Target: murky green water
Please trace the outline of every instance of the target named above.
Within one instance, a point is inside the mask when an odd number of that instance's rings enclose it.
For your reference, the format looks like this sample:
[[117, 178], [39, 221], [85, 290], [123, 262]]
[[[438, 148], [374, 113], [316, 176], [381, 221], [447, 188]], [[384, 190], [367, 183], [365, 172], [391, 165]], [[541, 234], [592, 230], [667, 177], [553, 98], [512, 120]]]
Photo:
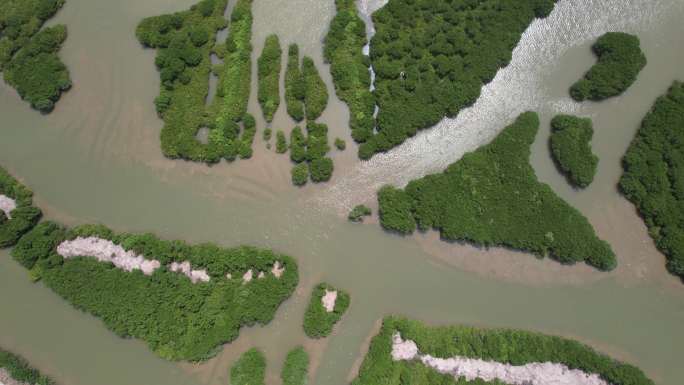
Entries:
[[[0, 163], [36, 191], [36, 201], [49, 217], [69, 224], [100, 222], [120, 231], [152, 231], [166, 238], [217, 242], [223, 245], [255, 244], [291, 254], [300, 261], [301, 284], [296, 293], [279, 311], [268, 327], [247, 329], [216, 358], [199, 366], [161, 361], [139, 341], [118, 339], [93, 317], [76, 311], [42, 285], [30, 283], [25, 271], [10, 259], [8, 251], [0, 251], [0, 345], [19, 352], [64, 385], [227, 385], [229, 366], [238, 355], [254, 345], [265, 350], [268, 360], [268, 384], [276, 384], [285, 353], [297, 344], [305, 344], [315, 360], [313, 384], [345, 385], [362, 347], [378, 319], [389, 313], [399, 313], [436, 323], [461, 323], [531, 329], [574, 337], [642, 367], [661, 385], [678, 385], [684, 376], [681, 358], [684, 354], [684, 287], [664, 271], [664, 258], [655, 250], [632, 206], [618, 195], [613, 185], [619, 176], [619, 160], [644, 113], [675, 77], [684, 78], [684, 56], [679, 48], [684, 12], [677, 0], [657, 2], [662, 9], [643, 21], [624, 22], [625, 29], [639, 32], [649, 63], [629, 93], [604, 103], [577, 106], [570, 103], [564, 90], [591, 64], [590, 40], [578, 32], [555, 37], [562, 48], [551, 58], [543, 48], [539, 59], [523, 57], [524, 81], [508, 83], [522, 93], [510, 93], [505, 84], [494, 87], [472, 112], [484, 126], [463, 123], [482, 132], [478, 140], [485, 140], [519, 109], [541, 109], [543, 125], [533, 149], [533, 163], [540, 177], [588, 216], [601, 236], [613, 244], [621, 266], [613, 273], [601, 274], [584, 267], [568, 267], [503, 250], [485, 250], [439, 242], [433, 232], [405, 239], [384, 233], [376, 224], [352, 225], [338, 215], [349, 201], [373, 201], [373, 183], [401, 183], [401, 172], [367, 174], [356, 165], [354, 145], [344, 153], [333, 151], [336, 167], [334, 180], [327, 186], [291, 187], [288, 158], [266, 150], [258, 133], [254, 159], [211, 167], [163, 159], [157, 138], [161, 125], [151, 104], [158, 91], [158, 75], [153, 64], [154, 52], [141, 49], [132, 32], [140, 18], [187, 8], [193, 0], [103, 1], [69, 0], [54, 22], [68, 23], [70, 36], [61, 55], [72, 72], [75, 88], [64, 95], [53, 114], [43, 116], [31, 110], [5, 83], [0, 84]], [[330, 85], [328, 67], [322, 64], [321, 39], [335, 8], [330, 0], [259, 0], [255, 2], [255, 58], [269, 33], [278, 32], [284, 45], [295, 40], [320, 66], [326, 82]], [[547, 154], [548, 121], [557, 111], [572, 111], [593, 117], [596, 131], [593, 146], [601, 158], [596, 183], [584, 192], [573, 191], [557, 173]], [[317, 342], [306, 341], [300, 327], [310, 289], [322, 279], [351, 292], [353, 305], [331, 338]], [[423, 147], [432, 137], [419, 137], [387, 156], [400, 164], [407, 158], [419, 166], [405, 169], [414, 177], [439, 168], [455, 156], [448, 147]], [[331, 135], [349, 139], [346, 110], [330, 89], [332, 103], [321, 119], [331, 125]], [[638, 19], [640, 6], [649, 15], [651, 1], [610, 1], [625, 9], [616, 13], [625, 20]], [[590, 16], [594, 35], [605, 25], [620, 25], [622, 18]], [[282, 105], [272, 127], [289, 131], [292, 125]], [[475, 144], [457, 126], [448, 141]], [[581, 9], [585, 1], [570, 1], [565, 9]], [[569, 14], [566, 23], [580, 23], [581, 15]], [[253, 93], [250, 110], [261, 116]], [[507, 97], [496, 107], [496, 95]]]

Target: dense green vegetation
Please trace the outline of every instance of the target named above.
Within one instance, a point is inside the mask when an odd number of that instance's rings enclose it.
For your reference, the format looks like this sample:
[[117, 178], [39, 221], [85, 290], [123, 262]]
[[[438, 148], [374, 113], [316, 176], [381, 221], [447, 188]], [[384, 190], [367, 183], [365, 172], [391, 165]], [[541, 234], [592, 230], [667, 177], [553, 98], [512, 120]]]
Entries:
[[296, 121], [298, 122], [304, 119], [304, 102], [306, 90], [305, 82], [300, 68], [299, 49], [296, 44], [291, 44], [288, 48], [288, 60], [285, 75], [285, 95], [287, 110], [288, 114]]
[[290, 158], [296, 164], [292, 170], [292, 179], [294, 184], [300, 186], [306, 183], [309, 174], [312, 181], [317, 183], [329, 181], [332, 175], [334, 168], [333, 162], [331, 158], [324, 156], [330, 151], [330, 147], [328, 143], [328, 129], [327, 125], [308, 121], [306, 126], [307, 130], [306, 138], [299, 126], [294, 127], [291, 132], [290, 147]]
[[287, 354], [281, 374], [283, 385], [305, 385], [307, 381], [309, 361], [309, 356], [303, 347], [299, 346], [291, 351]]
[[578, 187], [586, 187], [592, 182], [596, 172], [598, 161], [598, 157], [592, 153], [590, 142], [593, 136], [593, 130], [591, 118], [581, 118], [569, 115], [556, 115], [551, 122], [551, 129], [550, 144], [552, 156], [554, 160], [560, 169], [568, 178], [571, 183]]
[[637, 36], [621, 32], [608, 32], [601, 36], [591, 48], [598, 59], [597, 63], [591, 67], [585, 76], [570, 87], [570, 95], [577, 101], [589, 100], [598, 101], [611, 97], [619, 95], [632, 85], [647, 62], [646, 58], [640, 48], [640, 42]]
[[261, 106], [264, 117], [267, 122], [271, 122], [280, 104], [280, 90], [279, 86], [281, 65], [282, 50], [277, 35], [274, 34], [267, 37], [261, 55], [258, 60], [258, 100]]
[[335, 147], [340, 151], [344, 151], [346, 148], [346, 143], [343, 139], [339, 138], [336, 138], [334, 142]]
[[292, 167], [291, 173], [292, 183], [296, 186], [301, 186], [305, 185], [308, 181], [309, 177], [309, 169], [306, 163], [299, 163]]
[[262, 352], [256, 348], [252, 348], [246, 352], [235, 362], [230, 371], [230, 385], [265, 385], [265, 377], [266, 359]]
[[288, 147], [286, 138], [285, 134], [282, 130], [278, 130], [276, 134], [276, 153], [282, 154], [283, 153], [287, 152]]
[[[311, 338], [322, 338], [326, 337], [331, 333], [334, 326], [341, 318], [349, 306], [350, 302], [350, 298], [349, 294], [326, 283], [321, 283], [313, 289], [310, 301], [305, 314], [303, 326], [306, 335]], [[332, 312], [327, 312], [322, 304], [321, 300], [327, 291], [337, 291], [337, 298]]]
[[379, 334], [374, 337], [357, 377], [351, 384], [356, 385], [384, 384], [389, 385], [409, 384], [416, 385], [449, 384], [453, 385], [478, 384], [487, 384], [483, 381], [468, 382], [463, 378], [457, 380], [451, 376], [442, 375], [419, 362], [393, 361], [391, 356], [393, 335], [398, 332], [405, 339], [413, 340], [417, 345], [421, 353], [443, 358], [459, 356], [518, 365], [536, 362], [550, 362], [563, 364], [572, 369], [582, 370], [586, 373], [595, 373], [608, 383], [614, 385], [654, 385], [641, 370], [631, 365], [622, 363], [594, 350], [590, 347], [573, 340], [520, 330], [498, 329], [482, 329], [464, 326], [429, 327], [419, 322], [397, 317], [386, 317]]
[[443, 173], [431, 175], [410, 182], [404, 191], [387, 185], [378, 192], [380, 221], [383, 227], [401, 233], [409, 234], [418, 226], [422, 231], [431, 228], [439, 229], [443, 239], [465, 241], [484, 246], [503, 246], [534, 253], [541, 256], [548, 255], [563, 263], [570, 264], [583, 261], [601, 270], [610, 270], [616, 266], [616, 259], [609, 245], [598, 237], [585, 217], [558, 197], [548, 185], [539, 182], [529, 162], [530, 148], [539, 126], [537, 113], [527, 112], [520, 115], [515, 122], [503, 130], [491, 143], [463, 156], [460, 160], [450, 165]]
[[37, 370], [31, 367], [29, 363], [23, 358], [0, 348], [0, 368], [5, 369], [14, 380], [29, 385], [55, 385], [56, 383], [48, 377], [43, 375]]
[[[236, 339], [242, 326], [269, 323], [281, 303], [292, 294], [298, 282], [297, 265], [291, 257], [252, 247], [222, 248], [212, 244], [189, 245], [181, 241], [164, 241], [151, 234], [116, 234], [103, 226], [87, 225], [68, 230], [53, 222], [42, 222], [23, 237], [12, 251], [12, 257], [29, 270], [34, 278], [38, 279], [77, 308], [100, 318], [108, 328], [123, 337], [134, 337], [144, 340], [153, 351], [164, 358], [172, 360], [203, 360], [215, 354], [221, 345]], [[108, 263], [102, 263], [92, 258], [62, 258], [56, 251], [56, 246], [65, 240], [79, 237], [95, 236], [110, 240], [126, 249], [159, 261], [162, 266], [149, 277], [139, 271], [127, 272]], [[185, 275], [172, 272], [165, 267], [172, 262], [189, 261], [194, 269], [205, 269], [211, 278], [209, 282], [192, 283]], [[240, 277], [248, 270], [269, 272], [277, 260], [286, 268], [280, 279], [270, 274], [245, 284]]]
[[44, 23], [53, 16], [64, 5], [64, 0], [5, 0], [0, 3], [0, 71], [4, 71], [5, 82], [17, 89], [20, 96], [30, 103], [32, 107], [46, 113], [51, 111], [63, 92], [71, 87], [69, 72], [57, 54], [67, 35], [66, 27], [62, 24], [40, 30]]
[[[230, 161], [240, 158], [251, 158], [253, 138], [256, 132], [253, 118], [246, 113], [251, 81], [251, 27], [252, 23], [251, 0], [239, 0], [232, 11], [229, 35], [225, 44], [215, 46], [216, 31], [226, 27], [226, 20], [222, 17], [228, 0], [203, 0], [186, 11], [144, 19], [137, 28], [136, 35], [145, 46], [159, 49], [155, 62], [160, 71], [162, 86], [160, 94], [155, 100], [157, 111], [164, 120], [164, 126], [161, 133], [162, 152], [168, 157], [215, 163], [224, 158]], [[224, 61], [212, 69], [218, 76], [217, 96], [209, 107], [205, 105], [208, 89], [209, 74], [212, 70], [210, 55], [213, 51]], [[208, 143], [201, 143], [196, 137], [198, 130], [206, 126], [210, 131]]]
[[350, 126], [354, 140], [358, 142], [364, 142], [372, 136], [375, 123], [373, 116], [375, 105], [375, 99], [370, 90], [371, 80], [369, 69], [369, 58], [363, 54], [362, 49], [367, 43], [365, 24], [362, 19], [358, 16], [356, 4], [353, 0], [336, 0], [337, 13], [331, 22], [329, 30], [325, 38], [324, 57], [331, 66], [331, 72], [336, 92], [339, 98], [348, 104], [350, 111]]
[[16, 201], [16, 209], [10, 213], [11, 219], [7, 218], [3, 211], [0, 210], [0, 249], [14, 245], [20, 238], [23, 234], [27, 232], [37, 224], [42, 214], [41, 210], [33, 206], [32, 199], [33, 195], [32, 191], [20, 183], [7, 172], [4, 168], [0, 167], [0, 195], [4, 195]]
[[[398, 145], [421, 129], [433, 126], [446, 116], [453, 117], [462, 109], [473, 104], [479, 96], [481, 87], [492, 80], [498, 70], [510, 62], [512, 51], [526, 28], [537, 17], [546, 17], [554, 7], [555, 0], [393, 0], [373, 14], [373, 23], [377, 31], [370, 43], [370, 60], [376, 75], [374, 92], [369, 94], [368, 59], [363, 57], [362, 50], [365, 43], [363, 23], [356, 13], [353, 2], [349, 0], [336, 0], [338, 14], [333, 20], [326, 40], [325, 57], [329, 61], [338, 96], [350, 106], [352, 135], [360, 143], [359, 156], [364, 160], [379, 152], [386, 151]], [[379, 107], [377, 118], [373, 123], [374, 103]]]
[[313, 61], [310, 57], [304, 56], [302, 63], [302, 68], [301, 72], [305, 83], [305, 101], [306, 119], [310, 121], [314, 121], [320, 117], [327, 105], [329, 96], [328, 95], [327, 88], [320, 75]]
[[620, 187], [627, 198], [635, 204], [649, 229], [650, 234], [657, 246], [667, 257], [667, 267], [670, 272], [684, 279], [684, 212], [684, 145], [681, 140], [684, 136], [684, 83], [674, 82], [667, 94], [657, 99], [651, 110], [645, 117], [623, 160], [624, 173], [620, 181]]
[[348, 219], [353, 222], [362, 222], [364, 216], [369, 216], [373, 213], [371, 209], [364, 205], [357, 205], [352, 209], [348, 215]]

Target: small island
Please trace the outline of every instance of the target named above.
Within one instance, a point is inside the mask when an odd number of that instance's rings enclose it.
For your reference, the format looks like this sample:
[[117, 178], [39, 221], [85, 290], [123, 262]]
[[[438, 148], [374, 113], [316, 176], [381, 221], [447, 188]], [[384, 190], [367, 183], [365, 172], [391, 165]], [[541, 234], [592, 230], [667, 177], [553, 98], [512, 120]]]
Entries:
[[272, 122], [274, 115], [280, 104], [280, 77], [282, 49], [277, 35], [269, 35], [265, 41], [262, 53], [258, 60], [258, 100], [261, 106], [264, 117], [267, 123]]
[[597, 56], [598, 60], [596, 64], [592, 66], [586, 74], [570, 88], [570, 94], [574, 100], [579, 101], [589, 100], [598, 101], [621, 94], [629, 88], [635, 81], [639, 73], [645, 66], [647, 62], [646, 58], [640, 47], [640, 42], [637, 36], [621, 32], [608, 32], [600, 37], [592, 47], [593, 53]]
[[565, 264], [572, 264], [583, 261], [599, 270], [612, 270], [617, 264], [615, 256], [609, 244], [597, 237], [591, 225], [582, 214], [558, 197], [548, 185], [539, 182], [529, 162], [530, 150], [539, 126], [538, 115], [532, 111], [522, 114], [490, 143], [464, 156], [440, 174], [435, 174], [411, 181], [404, 190], [387, 185], [378, 191], [380, 223], [386, 229], [403, 234], [411, 234], [417, 227], [422, 230], [433, 228], [440, 230], [442, 239], [467, 242], [484, 246], [505, 246], [543, 256], [547, 255]]
[[21, 238], [21, 236], [33, 228], [41, 218], [42, 214], [41, 210], [33, 205], [33, 192], [25, 186], [20, 183], [3, 168], [0, 165], [0, 248], [4, 248], [12, 246]]
[[246, 352], [235, 362], [230, 371], [230, 385], [264, 385], [265, 383], [266, 358], [262, 352], [256, 348], [252, 348]]
[[68, 70], [57, 54], [67, 37], [66, 25], [56, 25], [40, 30], [42, 26], [58, 12], [64, 4], [65, 0], [7, 0], [0, 3], [0, 69], [3, 73], [5, 82], [16, 89], [21, 98], [29, 102], [32, 107], [44, 113], [51, 112], [62, 93], [70, 88], [72, 84]]
[[50, 378], [42, 374], [37, 370], [31, 367], [31, 365], [23, 358], [10, 352], [0, 348], [0, 384], [13, 385], [56, 385], [56, 382]]
[[352, 209], [348, 215], [348, 220], [354, 222], [362, 222], [365, 216], [368, 216], [372, 215], [372, 210], [368, 207], [364, 205], [357, 205]]
[[291, 132], [290, 147], [290, 158], [295, 164], [292, 170], [292, 180], [294, 185], [299, 186], [306, 184], [309, 178], [315, 183], [326, 182], [330, 180], [334, 169], [334, 165], [332, 159], [326, 156], [331, 149], [328, 141], [328, 129], [327, 125], [311, 121], [307, 121], [306, 129], [308, 133], [306, 137], [299, 126], [294, 127]]
[[502, 329], [486, 329], [463, 326], [430, 327], [420, 322], [398, 317], [388, 317], [383, 320], [381, 331], [373, 338], [354, 385], [376, 385], [379, 379], [384, 379], [383, 384], [390, 385], [408, 384], [415, 385], [450, 384], [527, 384], [534, 385], [557, 384], [590, 385], [651, 385], [655, 384], [638, 368], [615, 360], [581, 343], [564, 338], [520, 330]]
[[684, 216], [684, 144], [682, 140], [684, 136], [684, 83], [676, 81], [670, 88], [666, 94], [658, 98], [648, 114], [644, 118], [641, 125], [623, 159], [624, 172], [619, 183], [620, 189], [629, 200], [634, 203], [649, 229], [649, 233], [655, 242], [658, 249], [667, 256], [667, 270], [684, 280], [684, 226], [681, 221]]
[[307, 382], [309, 362], [309, 354], [300, 346], [288, 352], [281, 373], [281, 378], [283, 385], [305, 385]]
[[321, 283], [313, 289], [310, 301], [305, 314], [303, 326], [305, 332], [308, 337], [317, 339], [327, 337], [332, 331], [333, 327], [341, 318], [349, 306], [350, 302], [350, 298], [349, 294], [326, 283]]
[[571, 184], [577, 187], [584, 188], [591, 184], [596, 173], [598, 161], [598, 157], [593, 154], [590, 143], [593, 136], [593, 128], [591, 119], [578, 117], [569, 115], [558, 115], [553, 118], [551, 122], [551, 132], [550, 141], [551, 153], [554, 160], [559, 169], [566, 175]]

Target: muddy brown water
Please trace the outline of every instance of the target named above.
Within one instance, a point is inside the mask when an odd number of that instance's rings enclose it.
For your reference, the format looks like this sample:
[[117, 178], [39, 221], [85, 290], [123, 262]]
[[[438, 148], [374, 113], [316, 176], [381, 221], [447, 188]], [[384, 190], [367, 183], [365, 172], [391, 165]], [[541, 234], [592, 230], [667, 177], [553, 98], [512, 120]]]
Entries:
[[[619, 161], [647, 109], [675, 78], [684, 79], [684, 53], [680, 49], [682, 2], [561, 0], [550, 18], [529, 28], [508, 70], [501, 71], [473, 108], [368, 163], [359, 163], [347, 129], [347, 109], [334, 95], [328, 68], [322, 61], [321, 40], [335, 9], [332, 0], [264, 0], [254, 2], [254, 67], [266, 35], [278, 32], [283, 46], [298, 41], [303, 54], [312, 55], [329, 87], [331, 102], [320, 121], [330, 124], [331, 140], [338, 136], [348, 140], [347, 152], [331, 151], [336, 167], [332, 183], [298, 189], [291, 186], [289, 159], [266, 148], [260, 136], [264, 125], [253, 88], [250, 109], [259, 123], [253, 159], [210, 167], [161, 157], [158, 135], [162, 125], [151, 103], [158, 92], [159, 78], [154, 65], [154, 51], [141, 49], [133, 33], [140, 18], [189, 8], [193, 0], [103, 1], [69, 0], [53, 22], [67, 23], [70, 35], [61, 54], [71, 71], [74, 88], [63, 96], [54, 112], [45, 116], [31, 110], [10, 87], [0, 83], [0, 163], [32, 188], [47, 217], [70, 225], [101, 222], [119, 231], [152, 231], [163, 237], [194, 242], [211, 241], [224, 245], [253, 244], [291, 254], [299, 260], [301, 281], [295, 295], [282, 306], [271, 325], [243, 330], [238, 340], [226, 346], [217, 357], [203, 364], [173, 363], [159, 359], [140, 341], [117, 338], [95, 318], [75, 310], [41, 284], [31, 284], [25, 270], [12, 261], [7, 250], [0, 251], [0, 345], [24, 355], [36, 366], [65, 385], [227, 385], [229, 367], [240, 354], [256, 345], [267, 353], [267, 384], [278, 384], [283, 359], [290, 349], [302, 343], [313, 356], [312, 384], [335, 385], [346, 384], [364, 346], [383, 314], [399, 313], [435, 324], [459, 323], [531, 329], [575, 338], [641, 367], [661, 385], [678, 385], [684, 376], [681, 358], [684, 354], [684, 286], [664, 270], [664, 257], [655, 249], [634, 209], [614, 188], [620, 174]], [[351, 204], [374, 202], [374, 189], [384, 183], [399, 184], [437, 170], [490, 139], [518, 113], [528, 109], [539, 110], [543, 123], [532, 151], [532, 163], [540, 179], [584, 213], [618, 254], [619, 266], [613, 273], [598, 273], [584, 266], [567, 267], [522, 253], [441, 242], [434, 231], [403, 238], [382, 232], [374, 219], [363, 225], [350, 224], [342, 217]], [[566, 90], [594, 61], [588, 48], [595, 37], [611, 28], [639, 33], [649, 63], [631, 89], [622, 96], [602, 103], [573, 104]], [[573, 190], [558, 173], [548, 155], [548, 121], [557, 112], [571, 112], [594, 118], [595, 133], [592, 145], [601, 159], [595, 183], [584, 191]], [[323, 279], [348, 291], [352, 297], [352, 305], [330, 339], [307, 341], [300, 327], [311, 287]], [[282, 104], [271, 127], [289, 132], [293, 125]]]

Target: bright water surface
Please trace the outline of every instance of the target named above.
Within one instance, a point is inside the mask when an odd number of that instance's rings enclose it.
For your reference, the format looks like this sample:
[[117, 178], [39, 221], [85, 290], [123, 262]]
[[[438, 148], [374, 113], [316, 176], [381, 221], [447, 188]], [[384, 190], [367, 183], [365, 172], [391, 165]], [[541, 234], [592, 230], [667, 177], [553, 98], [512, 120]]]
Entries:
[[[160, 84], [152, 50], [143, 50], [134, 37], [134, 28], [143, 17], [185, 9], [195, 0], [69, 0], [52, 23], [67, 23], [70, 35], [61, 54], [71, 72], [75, 87], [61, 98], [54, 113], [43, 117], [18, 98], [15, 91], [0, 81], [0, 163], [32, 188], [47, 217], [70, 225], [101, 222], [119, 231], [152, 231], [168, 239], [181, 238], [192, 242], [213, 241], [223, 245], [254, 244], [294, 255], [300, 262], [301, 283], [294, 297], [284, 304], [268, 327], [247, 329], [217, 357], [201, 365], [161, 361], [140, 341], [119, 339], [93, 317], [75, 310], [41, 284], [31, 284], [25, 271], [0, 250], [0, 345], [25, 355], [30, 361], [64, 385], [227, 385], [229, 367], [238, 355], [253, 346], [261, 347], [268, 357], [268, 384], [279, 384], [278, 374], [287, 350], [304, 343], [314, 359], [312, 385], [338, 385], [347, 383], [365, 343], [384, 314], [399, 313], [434, 323], [457, 323], [529, 329], [573, 337], [641, 367], [661, 385], [678, 385], [684, 377], [684, 332], [684, 286], [665, 272], [663, 256], [656, 251], [633, 207], [616, 192], [621, 157], [646, 111], [675, 78], [684, 79], [684, 53], [681, 49], [683, 3], [679, 1], [560, 0], [549, 19], [533, 23], [516, 50], [511, 66], [501, 71], [474, 107], [367, 163], [359, 164], [348, 132], [346, 108], [333, 94], [328, 67], [322, 64], [321, 39], [334, 12], [333, 0], [255, 0], [255, 60], [268, 33], [279, 33], [283, 46], [298, 41], [303, 54], [312, 55], [329, 87], [332, 101], [321, 120], [330, 125], [331, 135], [345, 138], [350, 148], [344, 152], [332, 151], [337, 170], [331, 184], [297, 189], [291, 187], [288, 157], [267, 150], [258, 133], [253, 159], [210, 167], [161, 157], [158, 135], [162, 124], [151, 105]], [[403, 238], [385, 233], [375, 224], [353, 225], [340, 216], [354, 203], [373, 203], [375, 187], [387, 183], [399, 184], [439, 169], [490, 139], [522, 110], [539, 110], [543, 124], [533, 149], [532, 162], [540, 179], [583, 212], [617, 252], [620, 265], [613, 273], [598, 273], [584, 266], [566, 267], [521, 253], [441, 242], [434, 232]], [[608, 29], [639, 33], [649, 64], [625, 95], [600, 103], [575, 104], [568, 98], [567, 89], [592, 63], [591, 42]], [[583, 192], [574, 191], [556, 171], [547, 153], [548, 121], [557, 112], [571, 112], [593, 117], [596, 131], [592, 146], [601, 159], [595, 183]], [[322, 279], [346, 289], [352, 294], [352, 306], [332, 337], [318, 342], [307, 341], [300, 327], [310, 289]], [[289, 131], [293, 125], [282, 105], [271, 127]], [[264, 128], [254, 91], [250, 109]]]

